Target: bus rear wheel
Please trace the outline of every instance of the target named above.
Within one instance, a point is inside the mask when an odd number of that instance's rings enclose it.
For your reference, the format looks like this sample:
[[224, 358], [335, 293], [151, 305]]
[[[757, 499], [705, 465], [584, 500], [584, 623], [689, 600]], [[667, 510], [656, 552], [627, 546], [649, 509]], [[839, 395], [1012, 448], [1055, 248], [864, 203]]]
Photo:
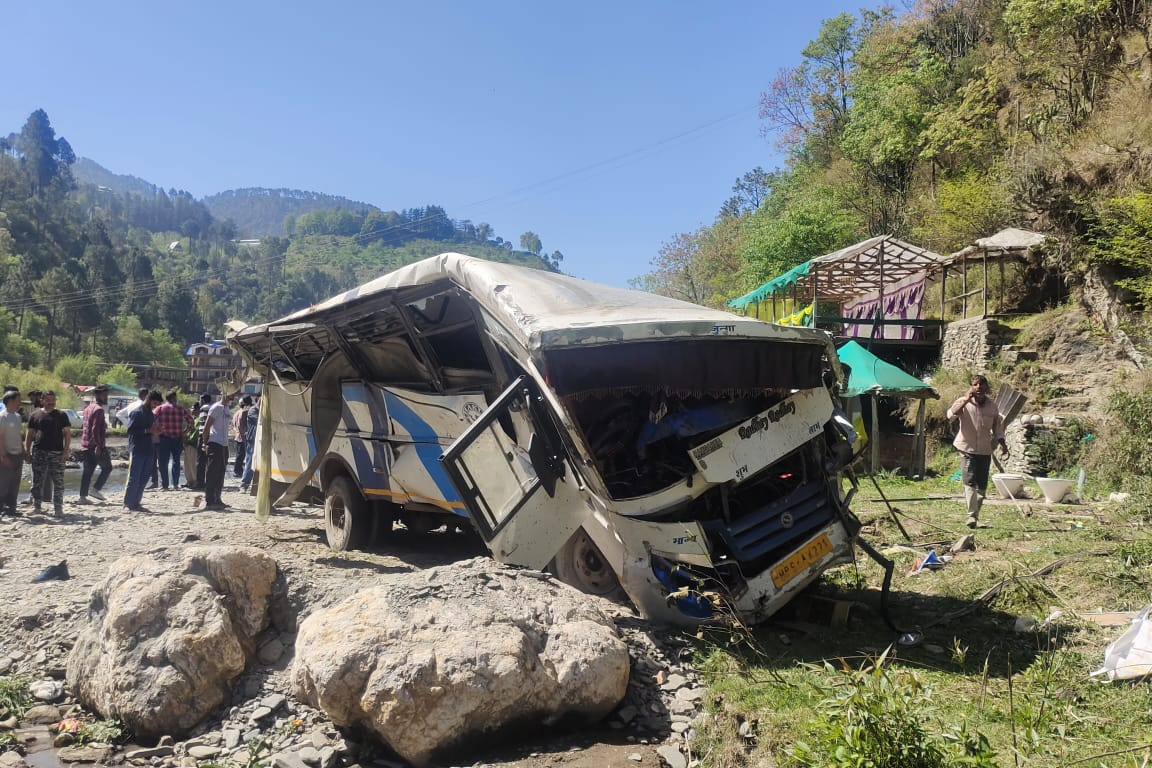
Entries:
[[553, 564], [554, 574], [563, 582], [585, 593], [621, 600], [624, 596], [618, 577], [600, 551], [585, 531], [581, 529], [574, 534], [556, 555]]
[[367, 504], [352, 480], [346, 476], [341, 475], [333, 479], [326, 492], [324, 507], [326, 541], [330, 548], [337, 551], [348, 551], [363, 546], [371, 533], [372, 526], [367, 510]]

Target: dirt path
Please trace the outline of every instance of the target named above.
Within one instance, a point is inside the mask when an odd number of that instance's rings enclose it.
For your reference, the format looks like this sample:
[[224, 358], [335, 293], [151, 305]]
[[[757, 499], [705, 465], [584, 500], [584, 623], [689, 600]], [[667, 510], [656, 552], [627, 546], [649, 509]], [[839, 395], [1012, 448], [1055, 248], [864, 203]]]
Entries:
[[[288, 581], [290, 606], [299, 618], [322, 606], [331, 605], [372, 584], [379, 573], [422, 568], [486, 554], [479, 540], [456, 534], [410, 535], [398, 529], [386, 549], [373, 552], [336, 553], [325, 547], [320, 510], [298, 506], [275, 515], [264, 525], [254, 517], [255, 498], [239, 494], [235, 479], [228, 478], [223, 499], [233, 510], [212, 513], [194, 508], [195, 491], [147, 491], [143, 502], [151, 514], [128, 513], [119, 506], [119, 493], [108, 492], [109, 503], [82, 506], [72, 490], [62, 519], [30, 515], [30, 506], [23, 517], [0, 519], [0, 589], [5, 596], [0, 607], [0, 674], [62, 679], [68, 652], [85, 620], [90, 590], [103, 580], [110, 564], [123, 555], [148, 553], [165, 560], [191, 544], [230, 544], [260, 547], [277, 560]], [[453, 759], [459, 764], [524, 768], [638, 766], [653, 768], [662, 764], [656, 748], [684, 742], [701, 694], [694, 675], [679, 657], [686, 655], [682, 639], [652, 632], [621, 608], [617, 622], [633, 654], [633, 673], [628, 696], [614, 715], [593, 729], [550, 731], [541, 729], [502, 744], [482, 743]], [[260, 644], [282, 645], [284, 652], [253, 663], [235, 687], [233, 706], [203, 725], [195, 734], [199, 742], [221, 750], [213, 760], [245, 764], [243, 746], [259, 736], [281, 750], [314, 736], [345, 747], [347, 740], [322, 715], [291, 699], [287, 673], [295, 637], [293, 631], [270, 629]], [[288, 698], [270, 719], [260, 720], [255, 734], [250, 711], [261, 700], [280, 695]], [[31, 583], [42, 568], [66, 560], [70, 580]], [[340, 754], [342, 764], [369, 763], [352, 745]], [[227, 745], [229, 729], [243, 729], [244, 743]], [[376, 754], [376, 766], [403, 765], [398, 761]], [[182, 748], [178, 745], [169, 765], [177, 765]]]

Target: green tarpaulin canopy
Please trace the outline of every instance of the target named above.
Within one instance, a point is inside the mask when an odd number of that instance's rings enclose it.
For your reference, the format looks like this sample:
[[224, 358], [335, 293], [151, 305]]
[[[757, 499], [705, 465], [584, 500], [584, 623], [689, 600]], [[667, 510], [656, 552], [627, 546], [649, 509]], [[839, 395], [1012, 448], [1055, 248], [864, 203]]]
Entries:
[[881, 360], [855, 341], [849, 341], [838, 349], [839, 360], [851, 369], [845, 396], [854, 397], [863, 394], [893, 394], [921, 398], [930, 397], [938, 400], [939, 396], [935, 389], [896, 366]]
[[853, 410], [853, 398], [863, 395], [870, 395], [870, 422], [873, 426], [870, 435], [871, 461], [869, 466], [873, 472], [880, 467], [878, 417], [877, 396], [883, 395], [920, 399], [916, 419], [915, 436], [910, 463], [914, 476], [923, 477], [925, 470], [925, 419], [927, 398], [939, 399], [939, 395], [935, 389], [896, 366], [881, 360], [855, 341], [849, 341], [836, 351], [842, 364], [850, 367], [848, 382], [844, 397], [849, 399], [848, 410]]
[[781, 275], [760, 286], [755, 290], [736, 299], [729, 301], [728, 305], [733, 308], [739, 309], [760, 301], [776, 292], [794, 285], [803, 277], [807, 276], [811, 265], [811, 261], [806, 261]]

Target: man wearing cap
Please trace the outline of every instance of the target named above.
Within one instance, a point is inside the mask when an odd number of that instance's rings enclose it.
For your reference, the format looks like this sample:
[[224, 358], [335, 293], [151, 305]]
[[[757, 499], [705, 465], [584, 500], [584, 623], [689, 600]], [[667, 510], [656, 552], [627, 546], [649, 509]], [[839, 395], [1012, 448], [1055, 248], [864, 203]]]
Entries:
[[41, 408], [32, 414], [29, 420], [27, 434], [25, 438], [25, 451], [30, 454], [33, 471], [33, 489], [34, 511], [40, 514], [42, 502], [51, 495], [55, 517], [63, 517], [64, 481], [64, 464], [68, 461], [70, 452], [71, 426], [68, 416], [56, 408], [56, 394], [50, 390], [41, 395]]
[[[5, 398], [10, 393], [14, 393], [19, 396], [18, 386], [13, 385], [5, 385], [0, 389], [4, 394]], [[6, 405], [1, 398], [0, 401], [0, 416], [8, 410]], [[12, 410], [18, 410], [20, 403], [18, 398], [13, 406]]]
[[25, 455], [22, 439], [23, 423], [19, 412], [20, 394], [15, 390], [4, 391], [2, 398], [4, 409], [0, 414], [0, 515], [17, 515], [17, 497]]
[[[108, 400], [109, 388], [103, 384], [93, 389], [93, 400], [82, 414], [82, 428], [81, 445], [84, 455], [79, 494], [79, 503], [84, 504], [89, 502], [89, 496], [101, 501], [107, 501], [101, 490], [111, 470], [111, 461], [106, 447], [107, 419], [105, 409]], [[90, 483], [96, 466], [101, 469], [94, 482]]]

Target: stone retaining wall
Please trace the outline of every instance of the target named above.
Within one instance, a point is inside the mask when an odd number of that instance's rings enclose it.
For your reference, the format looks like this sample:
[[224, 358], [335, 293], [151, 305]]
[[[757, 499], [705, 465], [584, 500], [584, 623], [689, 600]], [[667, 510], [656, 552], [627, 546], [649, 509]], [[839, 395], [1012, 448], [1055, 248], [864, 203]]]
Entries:
[[987, 371], [988, 361], [996, 356], [1000, 350], [1014, 342], [1017, 331], [992, 318], [979, 317], [952, 322], [946, 326], [941, 349], [940, 365], [942, 369], [969, 371], [980, 373]]

